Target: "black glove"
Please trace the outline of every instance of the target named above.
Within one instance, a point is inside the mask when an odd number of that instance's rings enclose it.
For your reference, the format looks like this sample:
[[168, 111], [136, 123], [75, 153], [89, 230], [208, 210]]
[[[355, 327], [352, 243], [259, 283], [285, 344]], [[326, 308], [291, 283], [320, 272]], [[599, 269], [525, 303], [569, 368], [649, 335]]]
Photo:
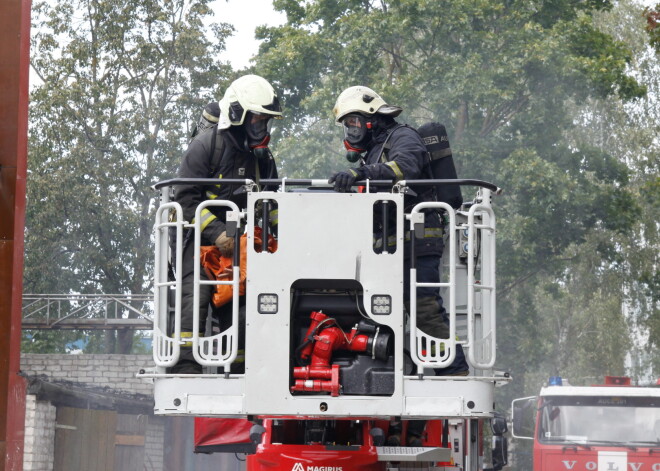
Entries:
[[334, 183], [334, 191], [341, 192], [345, 192], [349, 191], [356, 180], [360, 179], [364, 179], [364, 172], [359, 168], [354, 169], [349, 169], [344, 171], [333, 173], [329, 179], [327, 183]]

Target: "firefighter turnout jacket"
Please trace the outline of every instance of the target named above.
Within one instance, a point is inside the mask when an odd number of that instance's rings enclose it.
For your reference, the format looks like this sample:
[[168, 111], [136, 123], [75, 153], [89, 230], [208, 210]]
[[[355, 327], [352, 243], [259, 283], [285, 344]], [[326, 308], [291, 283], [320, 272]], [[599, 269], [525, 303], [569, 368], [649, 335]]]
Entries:
[[[433, 178], [425, 144], [421, 137], [413, 128], [394, 122], [385, 127], [375, 129], [373, 138], [368, 145], [361, 169], [368, 179], [381, 180], [402, 180], [425, 179]], [[443, 242], [443, 222], [438, 210], [425, 210], [425, 230], [423, 239], [415, 239], [415, 248], [417, 256], [432, 255], [442, 256]], [[414, 190], [417, 195], [407, 194], [404, 199], [405, 211], [409, 211], [419, 202], [435, 201], [435, 193], [431, 188]], [[375, 248], [382, 247], [382, 236], [381, 217], [378, 213], [374, 220]], [[409, 227], [405, 225], [405, 257], [409, 256], [409, 248], [410, 238]], [[394, 232], [389, 232], [388, 237], [388, 247], [395, 245]], [[388, 219], [390, 228], [396, 224], [394, 212], [391, 212]], [[381, 208], [376, 208], [377, 214]], [[398, 221], [399, 225], [405, 221]]]
[[[216, 125], [198, 134], [190, 143], [181, 163], [178, 174], [178, 178], [218, 178], [218, 184], [209, 186], [198, 185], [178, 186], [175, 190], [174, 200], [182, 206], [184, 219], [193, 223], [197, 206], [204, 200], [213, 199], [229, 200], [237, 204], [240, 209], [246, 209], [247, 193], [239, 191], [240, 185], [223, 184], [221, 179], [249, 179], [259, 183], [260, 178], [277, 178], [277, 171], [274, 159], [270, 151], [264, 159], [257, 159], [246, 143], [244, 131], [240, 125], [218, 130]], [[220, 207], [208, 207], [203, 210], [201, 215], [202, 245], [212, 245], [217, 238], [225, 229], [225, 214], [228, 208]]]

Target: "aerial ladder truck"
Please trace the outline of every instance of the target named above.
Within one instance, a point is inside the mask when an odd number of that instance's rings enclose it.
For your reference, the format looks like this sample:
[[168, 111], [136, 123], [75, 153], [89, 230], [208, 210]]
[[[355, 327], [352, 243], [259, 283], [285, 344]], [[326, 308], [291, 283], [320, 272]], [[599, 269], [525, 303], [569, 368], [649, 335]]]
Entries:
[[[355, 192], [335, 193], [325, 180], [281, 180], [222, 180], [247, 192], [247, 208], [238, 208], [232, 201], [208, 200], [199, 205], [194, 223], [183, 220], [181, 207], [169, 196], [176, 185], [216, 185], [218, 180], [173, 179], [156, 184], [161, 197], [155, 220], [155, 262], [153, 351], [154, 367], [144, 369], [140, 376], [154, 380], [155, 414], [198, 417], [196, 435], [207, 438], [196, 443], [200, 451], [218, 451], [223, 447], [207, 437], [232, 427], [247, 436], [247, 470], [344, 471], [414, 469], [475, 471], [485, 469], [483, 439], [487, 424], [492, 431], [494, 455], [491, 469], [501, 469], [506, 462], [506, 422], [495, 413], [494, 388], [510, 380], [507, 373], [496, 371], [496, 302], [495, 257], [496, 218], [492, 208], [492, 197], [501, 190], [493, 184], [477, 180], [362, 181]], [[431, 284], [441, 290], [450, 321], [450, 338], [434, 338], [417, 327], [416, 286], [415, 254], [411, 255], [409, 313], [404, 309], [404, 239], [423, 235], [426, 211], [441, 211], [447, 221], [441, 283]], [[210, 323], [204, 336], [192, 333], [193, 356], [204, 369], [203, 374], [181, 375], [167, 373], [178, 361], [181, 350], [181, 253], [186, 230], [195, 246], [195, 297], [203, 284], [228, 285], [233, 296], [230, 320], [214, 330]], [[232, 280], [200, 280], [200, 212], [211, 206], [227, 207], [227, 232], [235, 237]], [[457, 210], [442, 202], [426, 202], [404, 211], [404, 194], [429, 184], [456, 184], [476, 189], [474, 198]], [[426, 420], [423, 446], [385, 446], [390, 423], [403, 423], [403, 435], [409, 420]], [[458, 344], [463, 346], [471, 370], [468, 376], [435, 376], [435, 371], [452, 365]], [[244, 317], [240, 313], [240, 234], [247, 236]], [[373, 226], [382, 222], [383, 226], [385, 248], [374, 243]], [[245, 346], [244, 368], [236, 367], [241, 335]], [[271, 213], [277, 208], [277, 230], [271, 229]], [[395, 214], [399, 222], [388, 228], [387, 215]], [[174, 277], [167, 267], [174, 259]], [[276, 249], [267, 245], [276, 238]]]

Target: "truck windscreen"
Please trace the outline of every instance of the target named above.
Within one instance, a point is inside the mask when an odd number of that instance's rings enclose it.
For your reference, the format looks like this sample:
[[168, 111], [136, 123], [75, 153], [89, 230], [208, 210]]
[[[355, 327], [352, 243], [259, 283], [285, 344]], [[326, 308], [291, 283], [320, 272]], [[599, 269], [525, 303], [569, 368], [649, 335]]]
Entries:
[[559, 396], [545, 398], [540, 410], [539, 441], [549, 444], [579, 444], [613, 446], [660, 446], [660, 399], [645, 397], [604, 396], [600, 397], [564, 397]]

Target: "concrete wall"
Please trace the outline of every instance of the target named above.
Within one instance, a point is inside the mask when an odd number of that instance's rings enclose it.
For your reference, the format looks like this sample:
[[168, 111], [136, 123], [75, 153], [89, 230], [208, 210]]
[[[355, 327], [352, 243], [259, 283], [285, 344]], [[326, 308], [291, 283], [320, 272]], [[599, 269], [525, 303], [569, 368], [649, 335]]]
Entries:
[[[116, 392], [153, 396], [153, 383], [134, 377], [141, 368], [154, 366], [151, 355], [105, 355], [101, 354], [59, 355], [22, 354], [21, 359], [21, 371], [28, 376], [45, 376], [47, 380], [73, 382], [80, 388], [107, 388], [104, 393], [109, 394]], [[245, 459], [239, 460], [233, 453], [205, 455], [193, 453], [193, 418], [167, 417], [149, 415], [145, 439], [144, 471], [245, 471]], [[27, 404], [24, 465], [24, 471], [52, 471], [55, 460], [55, 437], [57, 408], [47, 401], [38, 401], [34, 395], [27, 395]], [[165, 443], [166, 439], [172, 439], [171, 431], [175, 420], [185, 421], [185, 429], [178, 439], [177, 451], [173, 451], [173, 443]]]

